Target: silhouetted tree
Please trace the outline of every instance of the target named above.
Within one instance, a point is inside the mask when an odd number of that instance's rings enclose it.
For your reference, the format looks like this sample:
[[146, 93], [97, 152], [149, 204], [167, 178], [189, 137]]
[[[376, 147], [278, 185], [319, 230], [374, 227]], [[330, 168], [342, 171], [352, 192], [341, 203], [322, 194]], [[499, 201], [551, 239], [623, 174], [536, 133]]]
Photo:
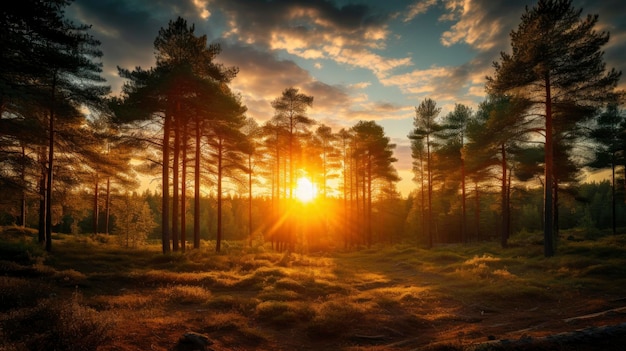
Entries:
[[426, 98], [415, 110], [416, 114], [413, 123], [415, 128], [408, 136], [411, 141], [413, 154], [420, 155], [420, 148], [425, 148], [426, 156], [427, 192], [427, 215], [428, 247], [433, 247], [433, 219], [432, 198], [433, 182], [432, 172], [433, 168], [432, 161], [431, 152], [434, 146], [433, 135], [443, 129], [436, 120], [442, 108], [436, 107], [436, 102], [430, 98]]
[[[578, 118], [589, 117], [593, 111], [607, 101], [614, 100], [614, 89], [621, 73], [614, 70], [606, 71], [601, 48], [609, 41], [609, 34], [605, 32], [596, 32], [594, 28], [598, 20], [598, 15], [589, 15], [581, 20], [582, 9], [573, 9], [571, 0], [540, 0], [533, 8], [527, 8], [521, 19], [518, 29], [511, 32], [511, 40], [512, 54], [501, 53], [500, 62], [494, 62], [495, 76], [487, 78], [487, 89], [494, 93], [517, 93], [527, 97], [535, 103], [537, 114], [544, 118], [545, 152], [544, 215], [545, 219], [544, 234], [544, 253], [546, 257], [554, 256], [553, 212], [554, 140], [553, 111], [563, 105], [588, 112], [574, 114]], [[569, 114], [562, 114], [562, 118], [571, 118]]]
[[361, 166], [362, 177], [363, 181], [363, 191], [364, 214], [366, 242], [369, 248], [373, 242], [372, 233], [372, 211], [373, 183], [378, 179], [383, 179], [392, 182], [400, 180], [392, 163], [397, 161], [393, 156], [393, 151], [396, 145], [390, 143], [389, 137], [385, 136], [384, 129], [373, 121], [359, 121], [352, 129], [355, 140], [358, 140], [358, 147], [353, 150], [352, 157], [358, 159]]
[[[178, 246], [177, 227], [179, 203], [178, 198], [178, 179], [174, 181], [173, 223], [174, 231], [170, 231], [169, 217], [170, 209], [170, 140], [173, 132], [175, 139], [173, 153], [175, 157], [173, 168], [176, 176], [179, 166], [177, 161], [181, 151], [180, 134], [183, 130], [182, 126], [194, 120], [194, 128], [202, 128], [204, 124], [197, 122], [202, 118], [219, 109], [211, 107], [229, 94], [228, 90], [221, 87], [227, 83], [238, 73], [238, 68], [226, 68], [219, 64], [212, 62], [221, 49], [218, 45], [207, 46], [207, 36], [196, 37], [194, 25], [188, 26], [187, 21], [179, 17], [174, 21], [170, 21], [167, 28], [161, 28], [154, 44], [156, 52], [156, 67], [149, 70], [144, 70], [138, 67], [133, 71], [119, 69], [121, 76], [130, 81], [124, 85], [122, 98], [112, 100], [112, 106], [119, 121], [126, 122], [137, 120], [148, 120], [155, 117], [163, 120], [163, 137], [161, 145], [162, 155], [162, 244], [164, 253], [170, 252], [170, 239], [175, 250]], [[199, 242], [194, 237], [194, 246]], [[194, 118], [190, 118], [189, 113], [193, 113]], [[195, 144], [198, 151], [199, 144]], [[196, 182], [195, 187], [200, 187]]]
[[[613, 103], [601, 114], [597, 120], [597, 126], [591, 130], [590, 135], [591, 139], [595, 142], [594, 157], [592, 161], [589, 165], [592, 168], [599, 169], [609, 167], [611, 170], [611, 204], [612, 232], [616, 235], [616, 170], [620, 165], [623, 169], [625, 183], [626, 181], [626, 115], [620, 110], [618, 105]], [[626, 182], [624, 188], [626, 190]]]
[[466, 130], [473, 113], [470, 107], [460, 104], [455, 104], [455, 109], [443, 118], [442, 125], [442, 130], [440, 134], [452, 153], [452, 168], [450, 173], [454, 174], [457, 168], [460, 172], [461, 190], [461, 233], [460, 238], [462, 242], [467, 242], [466, 205], [466, 173], [465, 158]]

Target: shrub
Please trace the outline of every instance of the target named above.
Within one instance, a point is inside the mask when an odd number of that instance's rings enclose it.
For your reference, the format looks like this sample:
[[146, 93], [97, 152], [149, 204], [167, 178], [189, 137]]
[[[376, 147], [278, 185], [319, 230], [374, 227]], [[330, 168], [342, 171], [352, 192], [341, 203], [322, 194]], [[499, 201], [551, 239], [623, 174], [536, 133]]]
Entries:
[[296, 302], [272, 301], [266, 301], [257, 305], [255, 313], [256, 312], [257, 317], [266, 322], [279, 326], [286, 326], [294, 324], [301, 321], [307, 321], [313, 318], [315, 312], [313, 310], [308, 304]]
[[0, 276], [0, 311], [6, 311], [17, 308], [31, 307], [37, 304], [38, 300], [46, 296], [46, 292], [49, 292], [49, 287], [41, 283], [30, 281], [20, 278]]
[[333, 337], [338, 336], [345, 332], [349, 331], [352, 327], [359, 324], [358, 322], [366, 317], [367, 312], [365, 308], [357, 303], [344, 298], [325, 302], [319, 308], [318, 312], [309, 325], [308, 329], [311, 335], [317, 335], [321, 337]]
[[82, 296], [76, 292], [70, 300], [60, 302], [55, 299], [48, 299], [34, 307], [12, 312], [0, 325], [8, 340], [14, 345], [24, 344], [28, 350], [65, 350], [90, 351], [95, 350], [110, 339], [109, 332], [113, 325], [113, 321], [109, 318], [100, 314], [94, 310], [81, 304]]

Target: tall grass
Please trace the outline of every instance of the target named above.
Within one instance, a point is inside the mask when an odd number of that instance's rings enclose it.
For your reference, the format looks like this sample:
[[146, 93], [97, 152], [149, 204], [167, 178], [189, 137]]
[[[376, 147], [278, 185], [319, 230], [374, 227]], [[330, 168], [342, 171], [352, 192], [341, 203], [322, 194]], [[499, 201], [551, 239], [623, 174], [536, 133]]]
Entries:
[[97, 344], [109, 342], [113, 331], [130, 338], [130, 331], [137, 332], [134, 324], [141, 323], [156, 333], [175, 333], [175, 327], [193, 328], [201, 332], [214, 333], [224, 349], [242, 349], [279, 343], [285, 333], [311, 340], [347, 338], [356, 334], [377, 335], [395, 330], [394, 334], [415, 333], [434, 324], [454, 322], [456, 310], [471, 305], [504, 308], [509, 304], [558, 299], [567, 292], [601, 291], [618, 295], [626, 289], [626, 235], [597, 237], [592, 240], [572, 241], [562, 240], [556, 257], [545, 258], [540, 243], [534, 242], [534, 233], [521, 238], [512, 237], [512, 248], [502, 249], [495, 243], [476, 243], [465, 245], [441, 245], [428, 250], [408, 245], [376, 246], [368, 250], [313, 255], [271, 252], [270, 248], [252, 247], [230, 242], [224, 254], [212, 251], [209, 243], [203, 243], [202, 249], [163, 255], [158, 244], [134, 250], [121, 249], [109, 239], [59, 235], [52, 253], [44, 253], [33, 240], [34, 232], [0, 236], [0, 289], [1, 335], [16, 349], [37, 349], [27, 335], [54, 326], [50, 332], [35, 333], [32, 341], [50, 343], [58, 349], [95, 350]]

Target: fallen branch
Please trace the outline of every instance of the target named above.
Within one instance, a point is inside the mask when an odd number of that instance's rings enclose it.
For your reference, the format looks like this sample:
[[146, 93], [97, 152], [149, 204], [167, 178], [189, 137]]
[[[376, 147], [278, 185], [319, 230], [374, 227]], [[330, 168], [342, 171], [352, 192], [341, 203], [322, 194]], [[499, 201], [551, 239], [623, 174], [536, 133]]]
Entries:
[[587, 319], [593, 318], [605, 315], [611, 313], [616, 313], [624, 311], [626, 311], [626, 307], [620, 307], [618, 308], [617, 308], [600, 312], [586, 315], [568, 318], [563, 320], [563, 321], [567, 323], [578, 320]]

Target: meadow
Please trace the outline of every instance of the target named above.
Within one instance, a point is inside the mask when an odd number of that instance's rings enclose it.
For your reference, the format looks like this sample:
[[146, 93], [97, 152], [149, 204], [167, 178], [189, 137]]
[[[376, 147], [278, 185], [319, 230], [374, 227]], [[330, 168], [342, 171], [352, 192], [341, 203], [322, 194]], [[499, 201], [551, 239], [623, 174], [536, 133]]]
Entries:
[[409, 245], [382, 246], [359, 250], [306, 253], [273, 251], [267, 243], [225, 242], [220, 253], [216, 253], [212, 242], [203, 242], [201, 249], [163, 255], [157, 243], [136, 249], [121, 249], [114, 236], [54, 234], [54, 252], [46, 253], [36, 242], [36, 233], [17, 227], [4, 227], [0, 239], [0, 351], [37, 350], [347, 350], [572, 350], [617, 349], [626, 343], [626, 234], [589, 236], [583, 232], [570, 231], [560, 240], [557, 256], [545, 259], [539, 233], [522, 233], [512, 237], [508, 250], [490, 242], [439, 246], [428, 250]]

